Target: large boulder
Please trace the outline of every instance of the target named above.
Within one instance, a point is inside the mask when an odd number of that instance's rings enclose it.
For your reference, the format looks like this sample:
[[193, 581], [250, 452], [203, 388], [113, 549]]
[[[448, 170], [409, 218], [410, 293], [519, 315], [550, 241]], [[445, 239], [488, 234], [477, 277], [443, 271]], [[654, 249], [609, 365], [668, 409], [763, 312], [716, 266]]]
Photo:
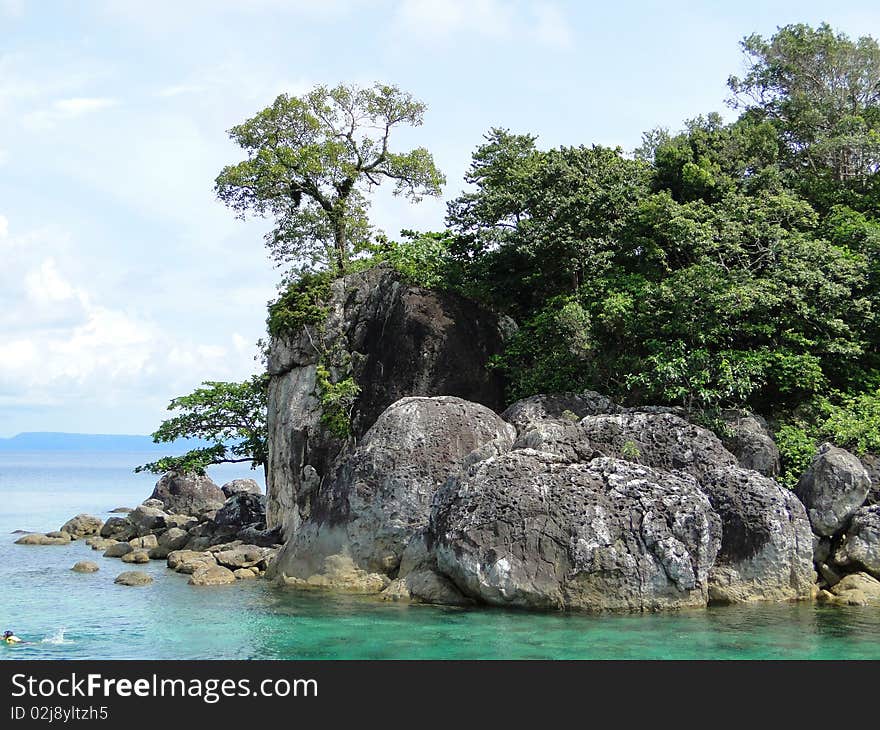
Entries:
[[100, 534], [104, 522], [100, 518], [86, 514], [79, 514], [67, 521], [60, 529], [60, 531], [69, 534], [74, 540]]
[[190, 515], [196, 516], [205, 511], [218, 509], [223, 506], [226, 497], [218, 486], [208, 476], [187, 475], [170, 472], [161, 477], [155, 486], [151, 498], [161, 500], [164, 505], [164, 511], [171, 513]]
[[869, 505], [880, 504], [880, 455], [868, 453], [861, 455], [860, 460], [868, 474], [871, 484], [865, 504]]
[[502, 324], [495, 314], [453, 293], [433, 292], [413, 285], [391, 267], [382, 265], [338, 279], [331, 284], [324, 321], [270, 341], [267, 366], [270, 376], [268, 414], [269, 436], [269, 469], [267, 516], [268, 528], [282, 526], [290, 536], [309, 512], [313, 496], [332, 474], [339, 456], [350, 443], [331, 432], [323, 422], [317, 376], [318, 362], [329, 370], [333, 379], [351, 377], [361, 389], [351, 409], [351, 439], [358, 441], [387, 407], [406, 396], [455, 395], [500, 411], [503, 405], [503, 383], [500, 376], [486, 366], [490, 357], [503, 351]]
[[125, 586], [135, 586], [133, 587], [145, 586], [153, 583], [153, 578], [147, 573], [140, 571], [127, 571], [120, 574], [115, 578], [114, 583]]
[[99, 571], [99, 567], [94, 561], [79, 561], [70, 569], [74, 572], [81, 573], [93, 573]]
[[291, 577], [307, 578], [321, 571], [326, 557], [335, 554], [349, 555], [357, 567], [368, 572], [389, 575], [397, 573], [403, 553], [410, 539], [427, 525], [433, 495], [446, 479], [458, 473], [464, 460], [471, 452], [487, 443], [502, 441], [509, 447], [513, 442], [515, 430], [487, 407], [454, 397], [406, 397], [386, 409], [358, 446], [341, 465], [334, 479], [320, 491], [310, 516], [279, 556], [277, 568]]
[[124, 541], [131, 539], [138, 535], [138, 528], [126, 517], [110, 517], [103, 525], [100, 532], [100, 536], [106, 539], [110, 539]]
[[593, 391], [586, 391], [582, 393], [565, 393], [536, 395], [517, 401], [506, 409], [502, 414], [503, 419], [515, 426], [517, 433], [521, 435], [531, 430], [537, 424], [543, 421], [561, 420], [566, 421], [578, 421], [586, 416], [619, 413], [622, 409], [607, 397]]
[[236, 578], [232, 571], [220, 565], [212, 565], [203, 567], [193, 572], [189, 582], [190, 585], [201, 586], [207, 586], [228, 585], [236, 582]]
[[613, 458], [598, 458], [586, 463], [572, 463], [557, 455], [523, 448], [473, 465], [463, 477], [450, 479], [438, 493], [428, 530], [428, 543], [440, 570], [466, 595], [490, 604], [538, 609], [613, 610], [645, 611], [707, 605], [709, 573], [721, 543], [721, 521], [693, 478], [686, 474], [674, 475]]
[[220, 488], [227, 499], [237, 494], [243, 493], [250, 494], [261, 495], [262, 491], [258, 483], [253, 479], [236, 479], [226, 483]]
[[870, 487], [869, 475], [857, 457], [843, 449], [824, 442], [820, 447], [811, 465], [801, 478], [795, 492], [805, 506], [814, 532], [822, 536], [832, 536], [841, 531], [865, 501]]
[[813, 538], [805, 509], [795, 495], [771, 479], [751, 470], [729, 466], [716, 468], [703, 476], [699, 487], [708, 497], [713, 508], [721, 519], [722, 537], [721, 547], [709, 575], [709, 600], [721, 603], [736, 603], [755, 600], [784, 601], [810, 598], [813, 581]]
[[262, 494], [247, 492], [240, 492], [234, 494], [227, 499], [222, 508], [218, 510], [213, 520], [215, 524], [223, 526], [233, 526], [242, 527], [251, 525], [260, 530], [265, 529], [266, 513], [266, 498]]
[[42, 546], [55, 545], [66, 545], [70, 543], [71, 539], [68, 533], [64, 532], [54, 532], [45, 534], [37, 533], [32, 533], [24, 535], [16, 540], [14, 544], [23, 545], [38, 545]]
[[740, 410], [728, 410], [722, 412], [721, 417], [726, 429], [722, 436], [722, 442], [727, 449], [736, 456], [741, 467], [753, 470], [769, 477], [777, 477], [781, 471], [781, 456], [767, 422], [761, 416]]
[[167, 514], [159, 508], [142, 505], [139, 505], [135, 510], [130, 513], [126, 519], [131, 524], [135, 527], [137, 536], [144, 536], [150, 534], [155, 531], [167, 529]]
[[837, 565], [850, 568], [854, 566], [864, 570], [880, 580], [880, 505], [872, 505], [863, 507], [857, 511], [853, 517], [834, 554], [834, 561]]
[[856, 573], [845, 576], [828, 591], [823, 591], [820, 595], [820, 600], [839, 605], [880, 607], [880, 581], [873, 577], [864, 573]]

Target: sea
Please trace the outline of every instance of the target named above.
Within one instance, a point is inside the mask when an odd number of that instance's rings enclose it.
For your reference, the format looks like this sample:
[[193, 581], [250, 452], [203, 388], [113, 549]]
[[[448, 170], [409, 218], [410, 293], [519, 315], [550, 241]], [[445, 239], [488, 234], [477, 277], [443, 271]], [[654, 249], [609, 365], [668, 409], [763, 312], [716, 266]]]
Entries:
[[[70, 517], [83, 511], [106, 518], [115, 507], [133, 507], [150, 495], [156, 476], [132, 473], [134, 466], [156, 458], [154, 453], [44, 451], [0, 452], [0, 630], [12, 630], [29, 644], [0, 647], [0, 660], [35, 659], [720, 659], [880, 659], [880, 609], [860, 607], [838, 608], [807, 604], [734, 606], [652, 615], [577, 615], [482, 608], [465, 609], [385, 603], [372, 598], [301, 592], [258, 580], [211, 588], [188, 586], [188, 576], [173, 573], [160, 560], [143, 567], [155, 580], [146, 588], [114, 585], [114, 577], [131, 566], [101, 556], [79, 540], [65, 546], [15, 546], [19, 530], [44, 532], [57, 529]], [[260, 477], [245, 467], [226, 464], [209, 472], [218, 485], [235, 477]], [[90, 575], [71, 572], [74, 562], [86, 559], [97, 561], [101, 570]]]

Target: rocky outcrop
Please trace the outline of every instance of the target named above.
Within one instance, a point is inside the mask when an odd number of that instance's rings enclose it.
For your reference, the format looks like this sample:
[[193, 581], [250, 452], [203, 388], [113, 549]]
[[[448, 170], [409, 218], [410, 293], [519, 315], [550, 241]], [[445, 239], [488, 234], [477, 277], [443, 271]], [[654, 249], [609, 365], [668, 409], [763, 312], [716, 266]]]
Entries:
[[576, 422], [587, 416], [620, 413], [623, 409], [608, 398], [594, 391], [586, 391], [582, 393], [563, 393], [532, 396], [515, 402], [502, 413], [502, 418], [516, 428], [519, 435], [523, 435], [543, 422], [550, 421]]
[[[275, 567], [276, 572], [292, 578], [306, 579], [325, 572], [325, 560], [332, 555], [344, 555], [351, 559], [357, 569], [386, 576], [397, 575], [405, 548], [413, 536], [427, 526], [432, 497], [446, 479], [457, 473], [468, 454], [488, 443], [500, 443], [506, 450], [513, 442], [515, 429], [486, 407], [457, 398], [442, 396], [433, 398], [415, 397], [401, 399], [386, 410], [339, 467], [335, 476], [317, 495], [309, 517], [283, 549]], [[344, 583], [353, 583], [346, 573]]]
[[201, 568], [192, 573], [189, 584], [196, 586], [214, 586], [231, 584], [236, 582], [236, 578], [232, 571], [225, 567], [218, 565], [214, 565]]
[[860, 460], [865, 469], [868, 474], [870, 482], [869, 492], [865, 502], [868, 505], [880, 504], [880, 455], [867, 453], [860, 456]]
[[164, 475], [157, 483], [150, 499], [159, 499], [163, 504], [162, 508], [165, 512], [196, 516], [205, 511], [218, 509], [222, 507], [226, 497], [217, 485], [208, 476], [188, 475], [183, 475], [171, 472]]
[[268, 370], [270, 374], [268, 419], [270, 452], [267, 515], [268, 527], [284, 527], [290, 537], [303, 519], [308, 518], [316, 491], [331, 478], [338, 458], [348, 444], [322, 424], [322, 411], [318, 396], [317, 371], [319, 363], [330, 371], [332, 380], [351, 376], [361, 389], [351, 410], [351, 437], [358, 442], [386, 408], [405, 396], [455, 395], [500, 411], [503, 397], [501, 380], [485, 366], [489, 358], [502, 350], [502, 335], [497, 316], [458, 295], [429, 291], [412, 285], [390, 267], [379, 266], [333, 281], [325, 321], [288, 336], [274, 339], [269, 345]]
[[266, 528], [266, 498], [262, 494], [242, 491], [232, 495], [227, 499], [222, 508], [218, 510], [213, 520], [215, 524], [222, 526], [234, 525], [239, 526], [252, 526], [259, 531]]
[[823, 590], [819, 595], [819, 601], [835, 604], [850, 606], [869, 606], [880, 607], [880, 581], [871, 576], [864, 573], [855, 573], [844, 577], [827, 591]]
[[781, 471], [781, 456], [767, 422], [761, 416], [740, 410], [728, 410], [722, 412], [721, 417], [725, 425], [725, 432], [722, 436], [722, 444], [736, 456], [741, 467], [756, 471], [768, 477], [777, 477]]
[[689, 606], [704, 606], [708, 599], [708, 576], [721, 543], [721, 522], [692, 476], [676, 475], [613, 458], [596, 458], [587, 463], [572, 463], [555, 454], [522, 449], [473, 465], [461, 479], [451, 479], [437, 496], [428, 531], [428, 544], [439, 568], [465, 594], [494, 605], [541, 609], [560, 608], [591, 611], [620, 610], [648, 611]]
[[79, 561], [70, 569], [74, 572], [81, 573], [93, 573], [99, 571], [99, 566], [92, 561]]
[[68, 534], [74, 540], [100, 534], [104, 522], [100, 518], [87, 514], [79, 514], [66, 522], [59, 530]]
[[100, 533], [101, 537], [109, 539], [126, 541], [136, 536], [138, 531], [136, 526], [125, 517], [111, 517], [104, 523]]
[[860, 508], [853, 517], [834, 554], [834, 562], [839, 566], [849, 568], [853, 567], [866, 571], [876, 578], [880, 579], [880, 505], [872, 505]]
[[870, 487], [870, 477], [858, 458], [841, 448], [825, 443], [820, 448], [810, 467], [801, 478], [795, 492], [805, 506], [814, 532], [821, 536], [833, 536], [841, 531], [865, 501]]
[[722, 603], [737, 603], [755, 600], [780, 601], [810, 598], [813, 582], [813, 545], [811, 529], [804, 507], [790, 491], [755, 471], [729, 466], [713, 469], [700, 480], [700, 488], [708, 497], [713, 508], [721, 519], [722, 539], [720, 549], [709, 575], [709, 596], [711, 601]]
[[55, 545], [67, 545], [72, 541], [69, 533], [57, 531], [43, 534], [41, 533], [33, 533], [27, 534], [15, 541], [15, 544], [22, 545], [38, 545], [42, 546]]

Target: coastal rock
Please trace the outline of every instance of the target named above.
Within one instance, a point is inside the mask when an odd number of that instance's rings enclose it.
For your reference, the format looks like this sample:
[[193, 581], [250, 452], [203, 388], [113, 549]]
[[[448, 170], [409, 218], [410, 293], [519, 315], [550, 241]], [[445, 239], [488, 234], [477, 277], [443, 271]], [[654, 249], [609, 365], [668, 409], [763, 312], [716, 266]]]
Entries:
[[91, 561], [79, 561], [70, 569], [74, 572], [81, 573], [93, 573], [99, 571], [99, 566], [95, 563]]
[[722, 412], [721, 417], [726, 427], [726, 432], [721, 439], [724, 446], [737, 457], [740, 466], [746, 469], [750, 469], [769, 477], [777, 477], [781, 471], [781, 456], [767, 422], [761, 416], [740, 410], [728, 410]]
[[711, 431], [690, 423], [679, 416], [669, 413], [650, 413], [640, 411], [621, 414], [589, 416], [580, 421], [578, 428], [592, 448], [601, 454], [664, 470], [680, 470], [688, 473], [700, 480], [716, 468], [737, 465], [737, 458], [725, 449], [718, 438]]
[[341, 465], [334, 479], [322, 489], [313, 508], [310, 518], [284, 548], [278, 560], [278, 569], [291, 577], [307, 578], [318, 572], [325, 558], [334, 554], [347, 555], [366, 573], [396, 574], [406, 545], [412, 536], [427, 525], [432, 496], [450, 475], [457, 474], [464, 458], [477, 447], [494, 440], [504, 440], [508, 446], [513, 443], [514, 429], [486, 407], [453, 397], [406, 397], [386, 409], [358, 446]]
[[154, 534], [149, 534], [142, 537], [135, 538], [129, 541], [129, 544], [135, 549], [149, 550], [158, 546], [158, 537]]
[[131, 512], [135, 508], [125, 507], [118, 507], [111, 510], [110, 511], [111, 514], [116, 513], [127, 514]]
[[391, 581], [386, 575], [378, 573], [365, 571], [357, 566], [349, 556], [337, 554], [326, 557], [320, 571], [306, 578], [300, 578], [293, 576], [289, 576], [282, 572], [280, 577], [282, 584], [303, 589], [318, 589], [338, 591], [359, 594], [379, 594], [388, 587]]
[[876, 578], [880, 578], [880, 504], [860, 508], [853, 517], [834, 555], [834, 562], [840, 566], [855, 566], [864, 570]]
[[236, 582], [236, 577], [230, 569], [217, 565], [212, 566], [206, 566], [194, 571], [189, 581], [189, 585], [200, 586], [214, 586], [231, 584]]
[[232, 549], [216, 552], [214, 554], [215, 559], [218, 564], [231, 569], [246, 568], [250, 568], [256, 566], [263, 561], [264, 555], [263, 550], [254, 546], [241, 546]]
[[162, 500], [164, 507], [163, 511], [196, 516], [202, 511], [219, 509], [223, 504], [226, 498], [218, 486], [208, 476], [186, 475], [170, 472], [162, 476], [155, 486], [151, 498]]
[[245, 580], [254, 579], [259, 577], [259, 571], [255, 572], [255, 570], [250, 568], [240, 568], [233, 570], [234, 577], [238, 580]]
[[252, 479], [235, 479], [223, 485], [221, 490], [227, 499], [237, 494], [252, 494], [259, 495], [263, 492], [256, 481]]
[[871, 505], [880, 504], [880, 455], [867, 453], [860, 456], [860, 460], [865, 469], [868, 474], [871, 485], [869, 488], [869, 492], [865, 502], [866, 505]]
[[844, 528], [849, 520], [864, 503], [870, 487], [870, 480], [867, 472], [857, 457], [842, 449], [825, 442], [820, 448], [810, 467], [801, 478], [795, 492], [805, 506], [814, 532], [822, 536], [833, 536]]
[[69, 534], [74, 540], [100, 534], [104, 522], [100, 518], [86, 514], [79, 514], [65, 523], [60, 529], [60, 531]]
[[242, 527], [248, 525], [253, 525], [258, 529], [265, 529], [266, 513], [266, 498], [262, 495], [249, 492], [240, 492], [228, 497], [222, 508], [218, 510], [213, 520], [215, 524], [222, 526], [233, 526]]
[[133, 550], [121, 556], [121, 561], [125, 563], [138, 564], [143, 564], [148, 563], [150, 559], [149, 556], [148, 551], [141, 549], [133, 549]]
[[162, 533], [158, 538], [158, 542], [157, 546], [167, 550], [169, 552], [183, 549], [186, 546], [190, 539], [188, 532], [181, 528], [173, 527]]
[[102, 551], [102, 552], [111, 546], [117, 543], [118, 541], [113, 539], [100, 537], [101, 536], [93, 536], [86, 539], [85, 542], [92, 550]]
[[200, 524], [198, 518], [193, 516], [188, 515], [170, 514], [165, 517], [166, 527], [170, 529], [173, 528], [178, 528], [187, 531], [195, 527]]
[[110, 517], [103, 525], [100, 532], [100, 536], [104, 538], [125, 541], [137, 536], [137, 527], [125, 517]]
[[283, 542], [283, 537], [280, 528], [268, 529], [261, 530], [251, 525], [237, 532], [235, 537], [245, 543], [262, 547], [269, 547], [280, 546]]
[[133, 551], [134, 548], [127, 542], [118, 542], [109, 546], [103, 553], [103, 557], [112, 558], [120, 558]]
[[565, 393], [536, 395], [515, 402], [502, 413], [502, 418], [513, 425], [519, 435], [525, 434], [542, 421], [565, 421], [576, 422], [587, 416], [620, 413], [622, 408], [606, 397], [593, 391], [586, 391], [582, 393]]
[[39, 545], [43, 546], [56, 545], [68, 545], [71, 541], [70, 536], [66, 533], [55, 532], [46, 534], [34, 533], [27, 534], [15, 541], [15, 544], [22, 545]]
[[179, 573], [191, 574], [201, 568], [216, 565], [216, 561], [213, 554], [206, 551], [200, 552], [184, 549], [170, 552], [167, 557], [167, 566], [171, 569]]
[[317, 392], [317, 364], [323, 353], [334, 353], [334, 375], [351, 376], [361, 389], [351, 411], [351, 437], [357, 442], [388, 406], [406, 396], [455, 395], [500, 411], [503, 403], [503, 383], [500, 375], [486, 367], [490, 357], [503, 351], [503, 334], [497, 315], [455, 294], [425, 290], [410, 283], [390, 266], [381, 265], [345, 276], [331, 284], [325, 321], [287, 337], [274, 337], [269, 346], [267, 369], [270, 374], [268, 414], [270, 455], [267, 512], [267, 527], [283, 526], [290, 537], [310, 510], [311, 498], [332, 473], [337, 459], [349, 443], [330, 432], [322, 422], [322, 411]]
[[461, 593], [449, 579], [431, 570], [418, 570], [407, 574], [404, 578], [395, 579], [380, 595], [382, 599], [392, 601], [403, 601], [432, 604], [459, 606], [473, 605], [474, 601]]
[[165, 503], [160, 499], [154, 498], [152, 497], [145, 500], [140, 505], [148, 508], [157, 509], [161, 511], [165, 511]]
[[153, 583], [153, 578], [149, 575], [141, 571], [127, 571], [120, 574], [115, 578], [114, 583], [126, 586], [145, 586]]
[[722, 537], [720, 549], [709, 574], [709, 596], [712, 601], [722, 603], [736, 603], [757, 600], [783, 601], [809, 598], [813, 583], [813, 538], [805, 509], [796, 496], [773, 480], [751, 470], [730, 466], [717, 468], [705, 475], [698, 486], [708, 497], [712, 507], [721, 519]]
[[463, 594], [494, 605], [539, 609], [612, 610], [648, 611], [689, 606], [705, 606], [708, 599], [708, 577], [721, 543], [721, 522], [695, 480], [687, 474], [674, 475], [612, 458], [597, 458], [588, 463], [570, 463], [556, 455], [524, 448], [477, 464], [459, 479], [452, 478], [437, 494], [426, 539], [440, 569]]
[[143, 505], [139, 505], [126, 519], [135, 527], [137, 536], [144, 536], [155, 530], [161, 530], [166, 528], [166, 513], [158, 508]]
[[830, 599], [826, 595], [825, 599], [837, 604], [855, 606], [880, 606], [880, 581], [873, 577], [864, 573], [856, 573], [845, 576], [829, 590], [834, 599]]

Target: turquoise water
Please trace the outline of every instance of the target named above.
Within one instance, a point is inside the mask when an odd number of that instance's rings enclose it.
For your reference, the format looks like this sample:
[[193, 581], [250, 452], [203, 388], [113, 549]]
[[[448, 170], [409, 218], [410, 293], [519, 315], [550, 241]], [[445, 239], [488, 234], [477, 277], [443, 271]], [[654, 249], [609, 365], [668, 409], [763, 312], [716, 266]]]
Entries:
[[[150, 494], [154, 477], [131, 474], [131, 465], [147, 460], [139, 454], [28, 454], [0, 454], [0, 629], [11, 628], [33, 645], [0, 648], [0, 659], [170, 659], [417, 658], [468, 659], [563, 658], [567, 659], [682, 658], [880, 659], [880, 610], [864, 608], [838, 609], [808, 605], [729, 607], [665, 615], [615, 616], [538, 615], [498, 610], [465, 610], [381, 603], [370, 599], [301, 593], [255, 580], [222, 587], [197, 589], [187, 585], [187, 576], [177, 575], [155, 561], [144, 567], [156, 578], [150, 587], [132, 588], [113, 585], [115, 575], [132, 567], [101, 556], [80, 542], [65, 546], [16, 546], [12, 530], [56, 530], [68, 517], [83, 511], [103, 515], [116, 506], [132, 506]], [[102, 569], [96, 574], [74, 574], [68, 569], [80, 559], [96, 560]], [[254, 473], [227, 466], [211, 474], [219, 482]]]

